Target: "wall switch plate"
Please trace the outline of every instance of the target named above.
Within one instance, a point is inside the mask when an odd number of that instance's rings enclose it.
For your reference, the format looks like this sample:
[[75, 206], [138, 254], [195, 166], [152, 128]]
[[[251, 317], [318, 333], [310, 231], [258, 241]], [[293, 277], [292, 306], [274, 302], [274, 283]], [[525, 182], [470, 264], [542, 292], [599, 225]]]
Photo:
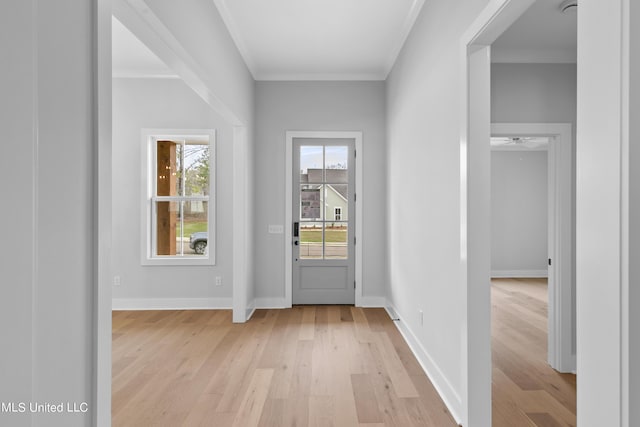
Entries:
[[269, 224], [268, 229], [269, 234], [283, 234], [284, 229], [283, 225], [270, 225]]
[[215, 281], [215, 286], [222, 286], [222, 280], [221, 276], [216, 276]]
[[423, 314], [424, 314], [422, 310], [419, 310], [419, 321], [421, 326], [423, 326], [423, 322], [424, 318]]
[[114, 276], [113, 281], [113, 285], [116, 286], [120, 286], [121, 284], [121, 280], [120, 276]]

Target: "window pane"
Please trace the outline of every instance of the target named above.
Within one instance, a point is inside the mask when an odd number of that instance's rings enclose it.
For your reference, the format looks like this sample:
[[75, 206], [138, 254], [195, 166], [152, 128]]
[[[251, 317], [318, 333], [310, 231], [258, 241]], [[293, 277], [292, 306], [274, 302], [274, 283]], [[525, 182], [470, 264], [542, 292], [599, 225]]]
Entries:
[[327, 222], [336, 221], [344, 221], [348, 220], [348, 184], [327, 184], [325, 187], [325, 192], [326, 194], [324, 200], [326, 200], [325, 207], [325, 217]]
[[299, 254], [299, 259], [322, 259], [323, 255], [323, 223], [300, 223]]
[[160, 256], [198, 256], [205, 255], [208, 242], [208, 201], [196, 201], [174, 202], [156, 202], [156, 254]]
[[325, 259], [348, 259], [348, 228], [347, 223], [325, 223]]
[[159, 196], [176, 196], [180, 194], [181, 144], [171, 141], [157, 141], [156, 150], [157, 155], [156, 168], [156, 194]]
[[300, 183], [323, 183], [323, 146], [300, 146]]
[[324, 185], [302, 185], [300, 191], [300, 221], [313, 221], [322, 220], [322, 208], [323, 196], [322, 192]]
[[207, 254], [208, 238], [208, 202], [204, 201], [186, 201], [183, 208], [184, 214], [184, 221], [183, 246], [185, 255], [203, 256]]
[[185, 196], [209, 196], [209, 187], [210, 173], [209, 168], [210, 156], [208, 143], [192, 143], [188, 142], [184, 148], [184, 156]]
[[326, 146], [325, 151], [325, 155], [326, 183], [348, 183], [348, 146]]
[[180, 215], [180, 203], [176, 202], [156, 202], [156, 254], [164, 256], [169, 255], [176, 255], [180, 250], [177, 241], [179, 234], [178, 228]]

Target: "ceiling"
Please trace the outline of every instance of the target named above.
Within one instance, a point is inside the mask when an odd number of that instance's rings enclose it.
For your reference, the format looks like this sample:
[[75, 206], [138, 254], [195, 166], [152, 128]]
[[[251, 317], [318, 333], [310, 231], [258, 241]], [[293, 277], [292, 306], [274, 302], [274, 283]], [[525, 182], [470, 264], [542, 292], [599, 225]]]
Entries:
[[252, 74], [258, 80], [382, 80], [386, 78], [425, 0], [214, 0], [217, 7]]
[[492, 62], [499, 62], [564, 63], [576, 63], [577, 33], [577, 14], [574, 7], [571, 12], [562, 13], [560, 9], [561, 0], [537, 0], [522, 16], [492, 44]]
[[114, 77], [129, 77], [166, 78], [177, 77], [177, 75], [170, 69], [149, 49], [121, 23], [116, 18], [112, 18], [112, 71]]
[[[213, 0], [216, 5], [249, 69], [256, 80], [385, 80], [425, 0]], [[493, 62], [576, 62], [577, 13], [561, 13], [559, 6], [562, 0], [539, 0], [492, 45]], [[123, 25], [113, 18], [113, 71], [115, 77], [176, 77], [175, 73], [162, 62]]]

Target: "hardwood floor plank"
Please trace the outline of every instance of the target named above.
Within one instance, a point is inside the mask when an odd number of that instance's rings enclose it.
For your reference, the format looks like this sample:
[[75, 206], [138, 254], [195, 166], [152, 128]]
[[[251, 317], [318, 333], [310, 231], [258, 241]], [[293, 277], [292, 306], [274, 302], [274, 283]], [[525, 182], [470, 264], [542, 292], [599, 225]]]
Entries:
[[273, 369], [255, 369], [249, 386], [241, 402], [233, 423], [233, 427], [253, 427], [258, 425], [260, 419], [270, 386], [271, 379], [273, 375]]
[[408, 398], [419, 397], [418, 393], [409, 376], [386, 332], [381, 332], [376, 334], [376, 343], [381, 353], [382, 358], [397, 396], [401, 398]]
[[537, 427], [562, 427], [562, 424], [556, 421], [552, 416], [547, 413], [527, 413], [526, 415], [532, 420]]
[[350, 376], [353, 389], [353, 393], [355, 398], [356, 410], [359, 423], [378, 423], [382, 422], [382, 417], [379, 411], [378, 404], [373, 390], [373, 386], [369, 374], [354, 374]]
[[334, 414], [335, 414], [334, 402], [335, 398], [332, 396], [309, 396], [309, 427], [332, 427], [336, 426]]
[[547, 362], [547, 292], [546, 279], [492, 279], [492, 339], [493, 385], [492, 390], [493, 426], [534, 425], [549, 425], [574, 426], [576, 422], [576, 376], [571, 374], [561, 374], [550, 368]]
[[302, 319], [302, 323], [300, 328], [299, 337], [300, 340], [313, 340], [314, 338], [315, 324], [316, 310], [315, 306], [304, 306], [300, 309], [303, 311]]

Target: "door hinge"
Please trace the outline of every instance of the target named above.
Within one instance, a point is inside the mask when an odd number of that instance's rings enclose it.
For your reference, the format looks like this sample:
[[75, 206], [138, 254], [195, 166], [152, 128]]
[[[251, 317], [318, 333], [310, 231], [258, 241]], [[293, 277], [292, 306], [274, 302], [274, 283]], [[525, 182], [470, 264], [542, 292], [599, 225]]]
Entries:
[[552, 262], [550, 258], [548, 260], [548, 265], [551, 266], [552, 264]]
[[354, 281], [354, 289], [356, 289], [356, 281]]
[[354, 202], [356, 202], [357, 198], [356, 193], [354, 193]]
[[354, 235], [354, 246], [356, 243], [356, 238]]
[[357, 154], [357, 150], [354, 150], [354, 158], [355, 158]]

